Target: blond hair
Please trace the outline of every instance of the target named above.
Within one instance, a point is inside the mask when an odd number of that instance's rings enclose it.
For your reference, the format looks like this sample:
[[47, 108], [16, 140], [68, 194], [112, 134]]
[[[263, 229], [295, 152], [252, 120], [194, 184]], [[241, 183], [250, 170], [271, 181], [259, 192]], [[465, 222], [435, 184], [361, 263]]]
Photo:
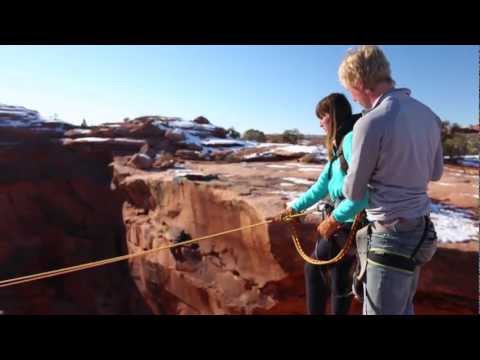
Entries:
[[382, 50], [378, 46], [368, 45], [364, 45], [353, 49], [349, 49], [339, 68], [338, 73], [340, 81], [344, 87], [358, 87], [360, 81], [365, 88], [372, 90], [380, 83], [385, 81], [395, 85], [395, 81], [391, 77], [390, 65]]

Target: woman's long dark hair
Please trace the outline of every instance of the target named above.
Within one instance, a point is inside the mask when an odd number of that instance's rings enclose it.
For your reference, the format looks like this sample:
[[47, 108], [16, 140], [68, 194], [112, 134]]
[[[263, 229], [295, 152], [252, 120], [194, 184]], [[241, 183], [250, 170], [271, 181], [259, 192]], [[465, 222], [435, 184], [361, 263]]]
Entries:
[[332, 160], [333, 156], [334, 144], [338, 147], [343, 139], [344, 136], [352, 130], [355, 122], [360, 116], [353, 116], [351, 106], [345, 95], [338, 93], [332, 93], [324, 98], [317, 104], [316, 111], [316, 115], [319, 119], [329, 113], [331, 121], [330, 131], [327, 132], [326, 137], [326, 141], [327, 155], [329, 160]]

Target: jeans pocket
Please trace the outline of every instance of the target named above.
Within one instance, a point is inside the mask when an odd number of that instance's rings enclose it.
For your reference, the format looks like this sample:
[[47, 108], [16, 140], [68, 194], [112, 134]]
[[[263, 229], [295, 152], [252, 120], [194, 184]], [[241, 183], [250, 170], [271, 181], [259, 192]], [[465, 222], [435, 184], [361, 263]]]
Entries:
[[422, 245], [417, 253], [414, 258], [415, 264], [422, 265], [431, 260], [435, 253], [437, 249], [437, 244], [438, 240], [434, 225], [428, 217], [428, 222], [426, 225], [427, 227], [424, 241]]
[[430, 261], [433, 257], [436, 252], [437, 248], [437, 243], [438, 242], [434, 241], [425, 244], [420, 248], [414, 258], [414, 261], [416, 265], [422, 265]]

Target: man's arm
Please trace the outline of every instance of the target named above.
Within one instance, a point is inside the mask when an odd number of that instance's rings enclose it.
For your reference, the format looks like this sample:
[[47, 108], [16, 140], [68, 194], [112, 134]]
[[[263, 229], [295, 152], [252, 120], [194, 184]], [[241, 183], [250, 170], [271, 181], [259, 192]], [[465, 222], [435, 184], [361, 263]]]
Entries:
[[438, 119], [439, 129], [439, 136], [440, 138], [435, 156], [433, 169], [431, 179], [431, 181], [438, 181], [442, 177], [443, 171], [444, 160], [443, 153], [443, 145], [441, 139], [441, 124], [440, 119]]
[[346, 198], [355, 201], [363, 199], [367, 191], [367, 185], [375, 168], [380, 150], [381, 133], [377, 126], [373, 126], [371, 119], [363, 118], [358, 121], [353, 130], [352, 151], [351, 163], [343, 185], [343, 193]]

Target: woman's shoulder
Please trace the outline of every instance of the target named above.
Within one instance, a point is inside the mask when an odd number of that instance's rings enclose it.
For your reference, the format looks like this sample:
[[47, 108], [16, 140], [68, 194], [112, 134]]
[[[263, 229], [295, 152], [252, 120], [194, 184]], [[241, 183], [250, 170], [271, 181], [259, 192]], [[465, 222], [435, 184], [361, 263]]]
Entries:
[[352, 130], [346, 134], [343, 139], [342, 146], [345, 147], [346, 145], [351, 146], [352, 141], [353, 137], [353, 130]]
[[347, 160], [347, 162], [350, 158], [352, 148], [353, 136], [353, 130], [351, 131], [345, 135], [342, 144], [342, 149], [344, 156]]

